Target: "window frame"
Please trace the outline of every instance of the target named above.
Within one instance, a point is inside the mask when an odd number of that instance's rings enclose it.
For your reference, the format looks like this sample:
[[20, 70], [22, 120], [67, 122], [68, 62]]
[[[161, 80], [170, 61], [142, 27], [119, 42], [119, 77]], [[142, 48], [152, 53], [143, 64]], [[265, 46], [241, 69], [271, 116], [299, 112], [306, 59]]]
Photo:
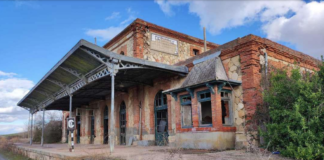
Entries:
[[[191, 98], [190, 94], [185, 94], [187, 95], [181, 95], [180, 98], [180, 105], [181, 109], [180, 107], [181, 117], [181, 128], [192, 128], [193, 126], [192, 113], [192, 96]], [[183, 116], [182, 118], [183, 114], [183, 109], [181, 108], [186, 105], [190, 105], [191, 107], [191, 111], [190, 109], [191, 115], [191, 126], [184, 126], [183, 121]], [[191, 100], [186, 102], [183, 102], [183, 98], [187, 98], [185, 97], [189, 97]]]
[[[192, 51], [192, 55], [195, 56], [199, 55], [200, 54], [200, 50], [198, 49], [193, 48]], [[195, 54], [196, 53], [198, 54]]]
[[[206, 89], [208, 90], [198, 91], [196, 95], [197, 97], [199, 118], [199, 127], [211, 127], [213, 126], [212, 122], [211, 124], [203, 124], [201, 123], [202, 119], [201, 103], [201, 102], [205, 102], [210, 101], [211, 105], [211, 112], [212, 118], [213, 120], [212, 107], [213, 107], [211, 102], [211, 94], [210, 90]], [[206, 93], [209, 93], [210, 95], [210, 97], [207, 97], [206, 99]], [[201, 98], [200, 94], [201, 95], [204, 94], [205, 94], [205, 98]]]
[[233, 111], [232, 98], [233, 94], [232, 96], [232, 90], [222, 89], [221, 92], [224, 92], [230, 94], [230, 96], [226, 97], [221, 97], [221, 101], [224, 100], [228, 101], [229, 103], [229, 112], [228, 112], [230, 115], [229, 114], [230, 124], [221, 124], [224, 126], [234, 126], [234, 120], [233, 116], [234, 112]]

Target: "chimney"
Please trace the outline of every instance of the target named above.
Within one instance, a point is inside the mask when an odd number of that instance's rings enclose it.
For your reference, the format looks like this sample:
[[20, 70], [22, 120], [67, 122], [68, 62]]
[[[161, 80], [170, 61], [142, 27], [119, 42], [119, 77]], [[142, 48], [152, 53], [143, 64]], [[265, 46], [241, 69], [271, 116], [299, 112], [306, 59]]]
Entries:
[[207, 49], [206, 46], [206, 31], [205, 27], [203, 27], [204, 37], [204, 51], [205, 53]]
[[95, 43], [97, 46], [97, 40], [95, 36]]

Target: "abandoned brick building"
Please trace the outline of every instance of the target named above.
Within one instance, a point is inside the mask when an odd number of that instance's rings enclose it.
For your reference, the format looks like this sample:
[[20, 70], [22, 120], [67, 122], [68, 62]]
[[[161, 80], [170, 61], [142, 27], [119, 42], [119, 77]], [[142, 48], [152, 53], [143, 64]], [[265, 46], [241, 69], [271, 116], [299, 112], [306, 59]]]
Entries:
[[[247, 144], [244, 132], [245, 117], [252, 115], [261, 99], [261, 80], [264, 75], [263, 70], [270, 73], [270, 66], [281, 68], [287, 66], [291, 68], [299, 66], [301, 72], [318, 70], [318, 60], [267, 39], [252, 35], [239, 38], [222, 45], [206, 41], [206, 51], [204, 51], [204, 41], [142, 20], [137, 19], [115, 37], [102, 47], [83, 40], [79, 41], [44, 77], [19, 103], [19, 106], [30, 108], [32, 113], [44, 108], [48, 110], [63, 110], [63, 117], [62, 142], [67, 142], [69, 133], [66, 128], [66, 120], [69, 116], [69, 94], [72, 101], [72, 117], [76, 117], [75, 142], [83, 144], [104, 144], [109, 143], [109, 139], [111, 115], [111, 73], [115, 73], [115, 88], [113, 117], [115, 122], [113, 139], [117, 145], [126, 145], [132, 141], [132, 145], [169, 145], [187, 148], [216, 149], [239, 148]], [[112, 64], [117, 68], [110, 68]]]

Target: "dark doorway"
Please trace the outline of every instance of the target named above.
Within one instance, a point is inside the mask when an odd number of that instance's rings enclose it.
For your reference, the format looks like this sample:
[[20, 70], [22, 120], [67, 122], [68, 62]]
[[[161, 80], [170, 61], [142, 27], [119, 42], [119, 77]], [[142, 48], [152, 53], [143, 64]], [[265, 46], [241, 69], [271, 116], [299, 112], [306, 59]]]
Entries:
[[154, 110], [155, 112], [155, 139], [156, 145], [162, 146], [163, 145], [167, 145], [168, 141], [168, 123], [167, 104], [167, 99], [166, 95], [161, 92], [163, 91], [161, 91], [156, 95], [155, 100]]
[[108, 107], [106, 106], [104, 110], [104, 142], [102, 143], [107, 144], [108, 144]]
[[77, 128], [77, 143], [80, 143], [80, 139], [81, 127], [81, 123], [80, 116], [76, 116]]
[[127, 124], [126, 117], [126, 106], [124, 101], [123, 101], [120, 106], [120, 144], [122, 145], [126, 145], [126, 122]]
[[69, 130], [66, 129], [66, 142], [64, 143], [68, 143], [69, 134]]

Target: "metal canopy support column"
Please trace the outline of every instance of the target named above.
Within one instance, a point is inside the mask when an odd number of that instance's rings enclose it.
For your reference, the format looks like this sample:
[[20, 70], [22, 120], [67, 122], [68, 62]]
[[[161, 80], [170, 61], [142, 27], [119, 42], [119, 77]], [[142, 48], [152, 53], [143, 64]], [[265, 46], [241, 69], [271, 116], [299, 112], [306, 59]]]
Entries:
[[30, 112], [31, 116], [30, 125], [31, 123], [30, 130], [30, 145], [32, 145], [33, 133], [32, 134], [33, 126], [33, 114], [34, 113]]
[[31, 118], [31, 114], [29, 114], [28, 124], [28, 128], [27, 135], [29, 139], [30, 137], [30, 126], [31, 122], [30, 124]]
[[45, 108], [43, 108], [43, 112], [42, 121], [42, 133], [41, 142], [41, 146], [45, 145], [44, 144], [44, 128], [45, 114]]
[[108, 69], [110, 73], [111, 77], [111, 107], [110, 129], [110, 133], [111, 133], [109, 137], [110, 137], [110, 152], [112, 153], [114, 150], [115, 129], [115, 125], [114, 110], [114, 100], [115, 88], [114, 90], [115, 82], [115, 77], [117, 73], [119, 68], [118, 67], [118, 61], [114, 61], [115, 59], [114, 60], [113, 58], [112, 63], [107, 63]]

